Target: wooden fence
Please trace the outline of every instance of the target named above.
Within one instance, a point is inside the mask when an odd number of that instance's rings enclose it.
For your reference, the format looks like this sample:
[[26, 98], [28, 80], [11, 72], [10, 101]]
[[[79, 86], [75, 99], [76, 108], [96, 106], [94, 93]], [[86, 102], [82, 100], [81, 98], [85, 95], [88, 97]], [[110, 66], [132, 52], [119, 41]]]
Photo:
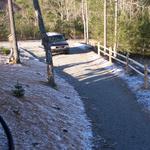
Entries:
[[112, 58], [113, 59], [125, 65], [126, 71], [128, 74], [129, 68], [133, 70], [137, 73], [143, 77], [144, 81], [144, 88], [147, 89], [148, 89], [149, 82], [149, 78], [148, 74], [150, 73], [150, 69], [148, 69], [148, 65], [146, 64], [144, 64], [144, 65], [130, 58], [128, 53], [125, 55], [124, 55], [113, 50], [112, 50], [111, 46], [110, 48], [105, 47], [98, 42], [99, 43], [89, 43], [92, 45], [96, 47], [97, 47], [97, 52], [99, 56], [102, 54], [105, 56], [108, 56], [110, 62], [112, 62]]

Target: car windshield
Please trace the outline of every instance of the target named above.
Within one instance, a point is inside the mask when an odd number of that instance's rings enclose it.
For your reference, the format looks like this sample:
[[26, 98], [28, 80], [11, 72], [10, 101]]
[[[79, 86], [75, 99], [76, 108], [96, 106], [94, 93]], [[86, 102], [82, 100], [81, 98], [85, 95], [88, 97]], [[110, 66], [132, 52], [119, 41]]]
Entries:
[[65, 41], [65, 39], [63, 35], [57, 35], [53, 36], [49, 36], [49, 42], [53, 43], [58, 42]]

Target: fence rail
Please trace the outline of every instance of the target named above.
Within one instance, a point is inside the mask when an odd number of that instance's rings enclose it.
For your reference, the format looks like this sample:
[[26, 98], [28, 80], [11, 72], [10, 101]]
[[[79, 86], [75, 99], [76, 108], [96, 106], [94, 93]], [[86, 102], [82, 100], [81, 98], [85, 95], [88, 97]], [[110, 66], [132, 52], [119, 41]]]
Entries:
[[128, 73], [129, 68], [133, 70], [137, 73], [143, 77], [144, 77], [144, 88], [147, 89], [148, 87], [148, 85], [150, 77], [147, 75], [150, 73], [150, 69], [148, 69], [148, 65], [146, 64], [144, 64], [144, 65], [136, 61], [129, 57], [129, 54], [125, 55], [122, 54], [117, 52], [111, 48], [105, 47], [98, 42], [94, 42], [94, 45], [93, 43], [89, 43], [95, 47], [97, 47], [98, 55], [104, 54], [102, 55], [107, 56], [108, 56], [110, 62], [112, 62], [112, 58], [113, 59], [125, 65], [126, 66], [126, 70]]

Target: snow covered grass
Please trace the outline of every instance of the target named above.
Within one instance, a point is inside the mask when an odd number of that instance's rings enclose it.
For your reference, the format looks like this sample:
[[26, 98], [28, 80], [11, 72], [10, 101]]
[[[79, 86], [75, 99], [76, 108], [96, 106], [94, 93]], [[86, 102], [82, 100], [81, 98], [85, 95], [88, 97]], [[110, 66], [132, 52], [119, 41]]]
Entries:
[[[47, 84], [46, 80], [46, 68], [45, 64], [40, 62], [25, 51], [21, 51], [21, 58], [22, 64], [14, 65], [3, 64], [5, 59], [3, 58], [0, 64], [0, 96], [0, 113], [8, 124], [13, 136], [16, 150], [35, 150], [33, 149], [44, 150], [48, 149], [57, 150], [74, 150], [81, 149], [86, 150], [91, 149], [91, 140], [92, 136], [91, 125], [86, 116], [83, 104], [78, 94], [71, 85], [57, 75], [55, 75], [55, 79], [57, 84], [57, 90], [52, 88]], [[12, 90], [17, 81], [21, 84], [25, 90], [25, 96], [22, 98], [17, 98], [12, 95]], [[7, 149], [5, 139], [4, 141], [4, 136], [0, 135], [0, 149]], [[0, 133], [2, 132], [2, 128], [0, 128]]]
[[[90, 139], [92, 136], [91, 125], [87, 119], [84, 110], [83, 105], [77, 93], [72, 86], [67, 83], [61, 78], [57, 75], [55, 75], [56, 82], [58, 86], [56, 90], [49, 87], [46, 83], [46, 69], [45, 64], [41, 63], [25, 51], [21, 51], [23, 63], [22, 65], [4, 65], [0, 64], [0, 86], [0, 107], [1, 105], [0, 113], [6, 120], [12, 132], [14, 138], [16, 149], [28, 150], [33, 149], [31, 150], [37, 149], [41, 150], [50, 149], [56, 150], [63, 149], [63, 150], [67, 149], [72, 150], [81, 149], [86, 150], [91, 149], [91, 143]], [[135, 74], [126, 74], [124, 68], [118, 65], [111, 64], [106, 60], [100, 57], [92, 52], [87, 53], [87, 58], [91, 57], [91, 61], [87, 62], [86, 57], [82, 63], [83, 68], [83, 72], [78, 72], [78, 69], [76, 65], [76, 73], [74, 73], [74, 66], [64, 69], [70, 71], [75, 76], [81, 80], [89, 77], [87, 76], [82, 77], [84, 72], [85, 75], [89, 73], [99, 69], [99, 65], [107, 70], [112, 74], [112, 77], [118, 76], [122, 78], [129, 86], [129, 87], [135, 94], [137, 98], [137, 101], [150, 111], [150, 89], [144, 91], [143, 84], [143, 78]], [[11, 91], [17, 80], [22, 84], [25, 89], [25, 97], [21, 99], [13, 97]], [[36, 47], [35, 52], [39, 57], [43, 57], [45, 55], [44, 51]], [[1, 136], [1, 129], [0, 131], [0, 148], [5, 145], [5, 138]], [[79, 47], [84, 50], [88, 47], [83, 44], [73, 44], [74, 47]], [[93, 70], [86, 70], [86, 65], [88, 62], [93, 68]], [[54, 61], [59, 65], [60, 57], [64, 56], [57, 56]], [[0, 60], [4, 63], [5, 61], [5, 57], [0, 56]], [[78, 59], [73, 63], [78, 63]], [[105, 73], [102, 69], [101, 73]], [[33, 54], [35, 49], [32, 49]], [[93, 74], [96, 75], [103, 75], [101, 74]], [[65, 65], [68, 62], [64, 62]], [[80, 54], [76, 54], [78, 55], [83, 56]]]
[[[111, 73], [118, 76], [124, 80], [128, 85], [131, 91], [136, 95], [137, 99], [138, 102], [143, 105], [145, 109], [150, 110], [150, 88], [146, 89], [144, 89], [144, 78], [137, 74], [138, 73], [129, 72], [129, 74], [126, 73], [124, 67], [113, 63], [112, 64], [107, 61], [107, 60], [102, 58], [95, 54], [92, 54], [91, 59], [95, 59], [97, 61], [94, 61], [95, 64], [99, 64], [106, 69], [110, 71], [111, 71]], [[74, 46], [79, 47], [83, 49], [87, 48], [86, 47], [86, 45], [84, 44], [75, 43]]]
[[119, 74], [120, 77], [125, 81], [126, 81], [129, 87], [135, 94], [137, 98], [137, 101], [144, 106], [144, 108], [150, 111], [150, 89], [148, 88], [149, 89], [144, 89], [144, 79], [140, 76], [136, 74], [132, 75], [128, 75], [124, 73], [126, 72], [121, 73], [123, 74]]
[[[106, 69], [112, 70], [112, 73], [118, 76], [125, 81], [128, 85], [128, 86], [132, 92], [136, 95], [137, 101], [144, 106], [144, 108], [150, 111], [150, 88], [146, 89], [144, 89], [144, 78], [139, 75], [131, 70], [130, 71], [128, 74], [125, 72], [125, 70], [123, 66], [120, 66], [116, 64], [112, 63], [113, 64], [107, 65]], [[104, 64], [106, 64], [106, 60], [105, 59]], [[96, 57], [97, 59], [97, 56]], [[107, 62], [108, 64], [108, 61]]]

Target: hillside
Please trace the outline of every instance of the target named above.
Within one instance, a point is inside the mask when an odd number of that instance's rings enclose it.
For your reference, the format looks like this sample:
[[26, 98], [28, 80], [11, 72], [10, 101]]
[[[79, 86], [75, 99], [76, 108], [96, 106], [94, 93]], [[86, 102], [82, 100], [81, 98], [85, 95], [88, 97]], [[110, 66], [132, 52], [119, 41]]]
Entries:
[[[84, 111], [83, 104], [74, 88], [70, 85], [64, 80], [55, 74], [55, 78], [57, 85], [57, 90], [51, 88], [47, 85], [46, 80], [46, 70], [45, 64], [40, 62], [26, 52], [21, 51], [21, 58], [22, 64], [16, 65], [9, 65], [3, 63], [6, 57], [3, 57], [3, 62], [0, 56], [0, 81], [1, 85], [0, 90], [0, 107], [1, 105], [0, 113], [3, 117], [9, 126], [13, 136], [16, 150], [40, 150], [51, 149], [55, 150], [66, 149], [70, 149], [74, 150], [79, 149], [90, 149], [91, 147], [90, 137], [92, 136], [90, 125], [88, 121]], [[22, 98], [17, 98], [12, 95], [12, 90], [17, 81], [22, 85], [25, 90], [25, 96]], [[7, 149], [6, 137], [5, 136], [0, 125], [0, 149]]]

